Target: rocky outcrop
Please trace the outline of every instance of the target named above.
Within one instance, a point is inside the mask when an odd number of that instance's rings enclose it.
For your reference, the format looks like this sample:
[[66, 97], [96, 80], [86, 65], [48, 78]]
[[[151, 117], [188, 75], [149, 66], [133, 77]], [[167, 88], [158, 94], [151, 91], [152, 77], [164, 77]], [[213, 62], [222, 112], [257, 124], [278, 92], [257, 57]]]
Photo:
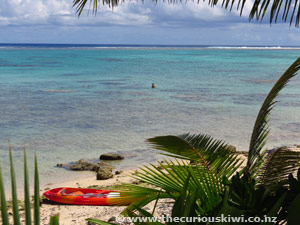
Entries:
[[74, 163], [69, 166], [69, 169], [75, 171], [97, 171], [101, 168], [110, 168], [112, 171], [114, 167], [113, 167], [108, 164], [103, 162], [93, 163], [88, 162], [84, 160], [80, 160]]
[[[122, 170], [117, 170], [114, 174], [113, 171], [114, 167], [109, 164], [105, 162], [100, 161], [96, 162], [91, 162], [81, 159], [81, 160], [68, 164], [62, 164], [60, 163], [56, 165], [58, 167], [72, 170], [73, 171], [95, 171], [97, 180], [105, 180], [113, 177], [115, 173], [117, 175], [122, 174]], [[119, 154], [111, 153], [109, 154], [104, 154], [100, 156], [101, 161], [102, 160], [120, 160], [124, 159], [124, 156]]]
[[102, 168], [98, 168], [100, 169], [98, 170], [96, 176], [97, 180], [105, 180], [113, 177], [112, 168], [106, 167]]
[[108, 153], [100, 155], [100, 160], [123, 160], [124, 158], [124, 156], [120, 154], [114, 153]]
[[83, 171], [84, 170], [81, 164], [75, 164], [70, 166], [70, 170], [77, 171]]

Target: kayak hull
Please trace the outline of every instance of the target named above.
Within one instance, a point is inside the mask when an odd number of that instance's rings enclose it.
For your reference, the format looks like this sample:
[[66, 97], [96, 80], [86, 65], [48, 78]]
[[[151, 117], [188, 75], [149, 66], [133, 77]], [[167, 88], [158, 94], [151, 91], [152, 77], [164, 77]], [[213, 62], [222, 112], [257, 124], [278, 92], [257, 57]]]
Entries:
[[117, 191], [105, 190], [90, 189], [74, 188], [67, 188], [63, 187], [61, 188], [57, 188], [46, 191], [43, 195], [48, 199], [52, 201], [64, 204], [79, 205], [97, 205], [101, 206], [114, 205], [115, 200], [121, 197], [121, 193]]

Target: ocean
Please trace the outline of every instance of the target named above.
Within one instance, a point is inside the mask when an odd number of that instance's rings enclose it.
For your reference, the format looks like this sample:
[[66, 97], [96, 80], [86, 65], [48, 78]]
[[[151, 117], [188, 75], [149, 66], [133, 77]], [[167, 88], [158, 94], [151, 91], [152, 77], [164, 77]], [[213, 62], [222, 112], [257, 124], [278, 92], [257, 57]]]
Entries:
[[[8, 139], [13, 150], [18, 178], [22, 177], [23, 148], [26, 147], [32, 172], [34, 152], [38, 157], [40, 177], [42, 185], [85, 176], [87, 172], [70, 172], [56, 167], [56, 163], [67, 163], [82, 159], [93, 160], [98, 158], [100, 154], [107, 152], [119, 152], [125, 154], [127, 159], [116, 167], [129, 168], [159, 158], [145, 140], [154, 136], [187, 133], [201, 133], [211, 135], [237, 147], [238, 150], [247, 150], [255, 119], [262, 102], [277, 79], [300, 55], [300, 48], [295, 47], [233, 46], [137, 46], [115, 45], [64, 45], [34, 44], [0, 44], [0, 153], [1, 165], [5, 180], [9, 177], [8, 156]], [[300, 144], [300, 76], [294, 78], [278, 97], [279, 102], [271, 115], [271, 131], [267, 145], [268, 148], [284, 145]], [[152, 83], [156, 83], [156, 89], [151, 88]]]

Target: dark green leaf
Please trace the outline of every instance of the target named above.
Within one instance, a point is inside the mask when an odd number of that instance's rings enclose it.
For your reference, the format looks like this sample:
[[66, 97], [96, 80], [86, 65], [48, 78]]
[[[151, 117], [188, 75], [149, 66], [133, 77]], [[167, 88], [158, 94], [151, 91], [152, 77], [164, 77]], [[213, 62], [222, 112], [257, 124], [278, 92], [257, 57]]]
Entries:
[[289, 209], [288, 216], [288, 225], [299, 225], [300, 217], [299, 211], [300, 207], [300, 194], [299, 194], [292, 203]]
[[28, 169], [27, 165], [26, 152], [24, 148], [24, 197], [25, 213], [25, 217], [26, 225], [30, 225], [32, 224], [31, 219], [31, 212], [30, 199], [29, 186]]
[[3, 181], [1, 166], [0, 167], [0, 189], [1, 205], [1, 212], [2, 224], [5, 225], [9, 225], [8, 216], [7, 204], [6, 202], [5, 191]]
[[259, 183], [260, 183], [266, 187], [270, 187], [279, 183], [283, 183], [287, 181], [289, 174], [296, 172], [296, 171], [300, 166], [300, 152], [292, 150], [287, 147], [282, 147], [274, 150], [270, 152], [266, 158], [266, 162], [261, 169], [262, 173], [258, 176]]
[[18, 205], [18, 201], [16, 185], [16, 181], [14, 168], [12, 154], [11, 149], [9, 149], [10, 168], [11, 172], [11, 185], [12, 193], [13, 211], [13, 215], [14, 225], [20, 225], [20, 219]]
[[37, 158], [35, 154], [35, 161], [34, 163], [35, 167], [34, 188], [34, 225], [40, 225], [40, 197], [39, 184], [39, 180], [38, 169]]
[[56, 216], [51, 216], [50, 219], [50, 225], [59, 225], [59, 215], [54, 215]]
[[281, 90], [285, 87], [292, 77], [293, 78], [295, 76], [300, 68], [300, 58], [298, 58], [283, 74], [276, 83], [271, 90], [265, 100], [258, 114], [253, 130], [250, 143], [248, 158], [246, 169], [247, 172], [253, 175], [253, 169], [257, 167], [257, 164], [260, 164], [264, 157], [261, 152], [265, 144], [267, 135], [270, 131], [268, 125], [270, 113], [276, 102], [275, 99], [278, 95]]
[[92, 224], [101, 225], [115, 225], [115, 223], [110, 223], [95, 219], [91, 218], [87, 218], [89, 219], [86, 219], [86, 221], [92, 223]]

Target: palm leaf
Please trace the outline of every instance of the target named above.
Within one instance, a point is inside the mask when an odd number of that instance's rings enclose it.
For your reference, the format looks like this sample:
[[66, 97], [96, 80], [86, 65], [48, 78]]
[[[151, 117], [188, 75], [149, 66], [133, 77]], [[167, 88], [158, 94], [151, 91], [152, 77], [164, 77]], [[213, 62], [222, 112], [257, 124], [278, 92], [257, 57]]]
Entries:
[[276, 101], [275, 100], [279, 93], [287, 84], [297, 73], [300, 68], [300, 58], [298, 58], [283, 74], [276, 83], [271, 90], [265, 100], [258, 114], [253, 130], [250, 143], [248, 158], [248, 160], [246, 168], [246, 172], [252, 174], [252, 170], [261, 162], [264, 156], [260, 153], [265, 145], [267, 138], [268, 134], [270, 130], [268, 126], [269, 118], [271, 111], [275, 105]]
[[299, 223], [299, 216], [300, 200], [300, 195], [299, 193], [293, 201], [289, 209], [288, 218], [287, 217], [288, 223], [288, 225], [298, 225]]
[[201, 202], [201, 206], [203, 209], [210, 210], [217, 205], [220, 201], [220, 195], [223, 189], [221, 178], [217, 178], [215, 181], [215, 177], [209, 173], [204, 168], [196, 166], [192, 166], [188, 163], [184, 161], [178, 161], [174, 162], [165, 160], [166, 165], [161, 163], [158, 165], [163, 169], [160, 169], [156, 166], [152, 165], [146, 166], [140, 169], [141, 170], [132, 176], [141, 181], [154, 186], [160, 189], [160, 191], [156, 190], [156, 192], [151, 195], [145, 196], [137, 206], [143, 206], [153, 200], [158, 198], [172, 198], [176, 200], [182, 191], [185, 184], [187, 178], [190, 174], [191, 177], [188, 186], [189, 193], [197, 190], [197, 196]]
[[59, 215], [55, 215], [50, 217], [50, 221], [49, 225], [59, 225]]
[[160, 191], [156, 189], [139, 186], [130, 184], [124, 184], [122, 187], [122, 191], [119, 191], [120, 195], [120, 197], [111, 198], [107, 200], [110, 205], [129, 205], [133, 203], [134, 202], [135, 203], [141, 200], [143, 200], [150, 197], [152, 202], [152, 198], [158, 196], [160, 192]]
[[[176, 200], [181, 194], [187, 178], [190, 173], [190, 181], [187, 188], [189, 192], [197, 191], [197, 198], [200, 200], [203, 211], [212, 210], [221, 200], [220, 196], [224, 188], [222, 184], [222, 179], [218, 177], [216, 184], [215, 177], [210, 174], [203, 168], [196, 166], [192, 166], [188, 163], [184, 161], [174, 161], [176, 162], [171, 161], [165, 161], [166, 164], [159, 163], [160, 170], [157, 166], [151, 164], [142, 168], [136, 173], [131, 176], [156, 188], [143, 187], [141, 186], [128, 184], [123, 186], [120, 192], [120, 197], [111, 199], [110, 198], [109, 203], [115, 205], [123, 205], [130, 204], [127, 209], [130, 210], [134, 210], [134, 207], [142, 207], [153, 201], [158, 199], [169, 198]], [[127, 214], [124, 210], [123, 214]]]
[[[239, 209], [235, 207], [233, 207], [228, 204], [229, 198], [229, 187], [226, 187], [226, 191], [225, 189], [223, 200], [221, 205], [220, 203], [220, 209], [215, 211], [214, 217], [221, 217], [222, 215], [229, 216], [227, 215], [233, 216], [237, 216], [244, 215], [245, 211]], [[228, 225], [228, 222], [219, 222], [217, 223], [213, 223], [216, 225]], [[236, 223], [234, 224], [238, 224], [240, 223]]]
[[34, 163], [35, 167], [35, 170], [34, 175], [35, 173], [34, 182], [34, 225], [40, 225], [40, 201], [39, 184], [39, 180], [38, 169], [37, 158], [35, 154], [35, 159]]
[[108, 5], [113, 8], [113, 7], [117, 6], [120, 2], [123, 2], [123, 0], [90, 0], [73, 0], [73, 7], [77, 8], [76, 9], [76, 13], [77, 13], [79, 17], [89, 1], [90, 5], [89, 3], [90, 7], [92, 4], [92, 9], [93, 13], [97, 14], [97, 10], [100, 5], [101, 1], [102, 1], [103, 5], [105, 4]]
[[6, 199], [5, 195], [5, 191], [3, 182], [2, 171], [0, 166], [0, 190], [1, 206], [1, 212], [2, 224], [5, 225], [9, 225], [8, 214]]
[[26, 152], [24, 147], [24, 197], [25, 213], [25, 217], [26, 225], [30, 225], [32, 224], [31, 219], [31, 212], [30, 199], [29, 186], [28, 169], [27, 165]]
[[292, 150], [286, 147], [281, 147], [270, 152], [266, 158], [266, 162], [263, 166], [261, 170], [262, 170], [262, 173], [258, 176], [258, 180], [260, 184], [261, 184], [265, 187], [271, 187], [274, 185], [278, 185], [278, 183], [285, 183], [288, 179], [289, 174], [293, 173], [299, 168], [300, 164], [300, 152]]
[[[270, 210], [266, 216], [266, 217], [270, 218], [274, 218], [278, 217], [278, 213], [285, 199], [287, 194], [285, 192], [277, 201], [274, 205]], [[274, 225], [274, 222], [270, 222], [272, 221], [263, 223], [265, 225]]]
[[232, 152], [223, 141], [214, 139], [207, 135], [198, 135], [185, 134], [177, 136], [161, 136], [148, 139], [147, 141], [156, 149], [164, 151], [162, 154], [169, 156], [193, 161], [199, 165], [207, 169], [207, 171], [218, 176], [224, 176], [230, 177], [239, 168], [242, 163], [242, 161], [238, 155], [232, 153]]
[[[249, 14], [249, 20], [255, 19], [259, 21], [263, 20], [265, 16], [269, 14], [269, 20], [270, 24], [278, 22], [278, 18], [281, 18], [281, 22], [289, 22], [291, 26], [294, 23], [297, 28], [299, 26], [300, 16], [300, 1], [296, 0], [278, 0], [273, 0], [271, 3], [271, 0], [255, 0], [252, 4], [252, 8]], [[73, 0], [73, 5], [76, 9], [76, 11], [79, 17], [89, 1], [89, 8], [92, 4], [92, 9], [93, 13], [96, 13], [98, 8], [101, 4], [100, 3], [108, 5], [113, 8], [125, 0]], [[241, 0], [237, 1], [233, 0], [223, 0], [221, 4], [218, 0], [206, 0], [211, 7], [219, 4], [224, 8], [231, 11], [235, 5], [237, 11], [242, 15], [246, 0]], [[168, 0], [167, 2], [172, 4], [177, 3], [182, 3], [182, 0]], [[159, 0], [152, 0], [152, 2], [157, 3]], [[204, 4], [200, 1], [197, 1], [198, 4]]]
[[9, 157], [10, 161], [11, 179], [12, 197], [13, 217], [14, 225], [20, 225], [20, 219], [18, 205], [17, 191], [16, 186], [15, 170], [14, 169], [13, 161], [11, 149], [9, 147]]

